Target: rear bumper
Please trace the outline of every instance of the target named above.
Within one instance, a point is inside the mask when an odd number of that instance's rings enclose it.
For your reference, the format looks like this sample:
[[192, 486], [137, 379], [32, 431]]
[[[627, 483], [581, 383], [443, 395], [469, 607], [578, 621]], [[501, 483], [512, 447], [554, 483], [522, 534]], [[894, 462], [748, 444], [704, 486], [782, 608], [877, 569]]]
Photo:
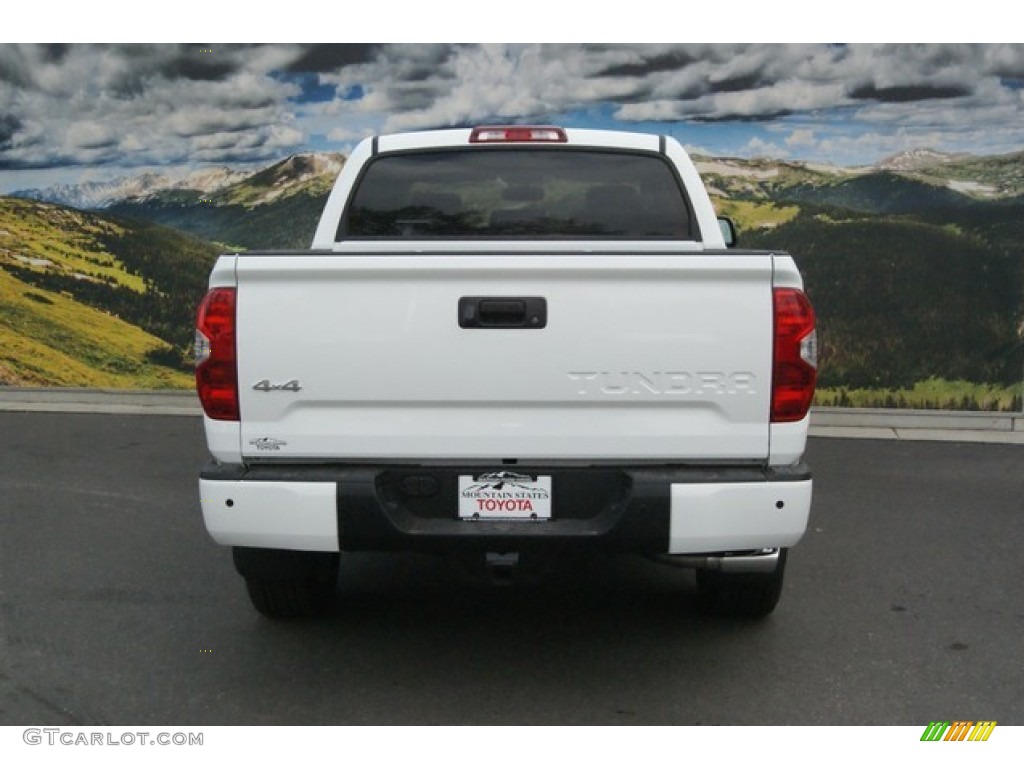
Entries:
[[458, 474], [480, 472], [480, 467], [281, 465], [240, 466], [210, 463], [201, 474], [200, 495], [206, 527], [213, 539], [221, 545], [316, 551], [516, 551], [560, 547], [584, 547], [657, 555], [721, 554], [795, 546], [807, 528], [813, 483], [806, 464], [774, 469], [743, 467], [515, 467], [518, 472], [552, 475], [552, 519], [540, 521], [471, 521], [456, 518]]

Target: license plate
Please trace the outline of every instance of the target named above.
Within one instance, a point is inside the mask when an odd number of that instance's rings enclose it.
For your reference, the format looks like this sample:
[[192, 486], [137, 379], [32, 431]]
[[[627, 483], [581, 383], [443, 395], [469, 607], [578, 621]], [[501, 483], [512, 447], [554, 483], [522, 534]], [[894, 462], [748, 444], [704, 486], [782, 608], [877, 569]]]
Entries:
[[508, 471], [496, 471], [473, 475], [459, 475], [459, 500], [458, 511], [460, 519], [497, 520], [547, 520], [551, 518], [552, 476], [534, 476]]

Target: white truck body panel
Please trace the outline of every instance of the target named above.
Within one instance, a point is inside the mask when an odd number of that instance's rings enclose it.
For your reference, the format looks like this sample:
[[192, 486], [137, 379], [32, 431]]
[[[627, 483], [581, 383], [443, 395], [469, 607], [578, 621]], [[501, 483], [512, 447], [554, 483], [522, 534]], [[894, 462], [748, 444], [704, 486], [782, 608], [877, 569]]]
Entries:
[[772, 499], [766, 504], [765, 489], [757, 484], [673, 484], [671, 490], [671, 517], [669, 541], [669, 554], [737, 551], [764, 548], [791, 547], [799, 541], [806, 529], [809, 514], [812, 488], [812, 481], [772, 483], [770, 487]]
[[[521, 256], [424, 257], [276, 256], [238, 257], [238, 343], [242, 453], [246, 458], [417, 460], [458, 459], [501, 460], [764, 461], [770, 452], [768, 420], [771, 368], [771, 260], [763, 257]], [[549, 314], [547, 328], [469, 330], [458, 327], [458, 298], [475, 295], [545, 296]], [[299, 383], [300, 391], [254, 389], [260, 381]]]
[[267, 547], [306, 551], [338, 551], [337, 484], [328, 482], [279, 482], [262, 484], [200, 480], [200, 491], [205, 524], [211, 537], [219, 544], [252, 547]]

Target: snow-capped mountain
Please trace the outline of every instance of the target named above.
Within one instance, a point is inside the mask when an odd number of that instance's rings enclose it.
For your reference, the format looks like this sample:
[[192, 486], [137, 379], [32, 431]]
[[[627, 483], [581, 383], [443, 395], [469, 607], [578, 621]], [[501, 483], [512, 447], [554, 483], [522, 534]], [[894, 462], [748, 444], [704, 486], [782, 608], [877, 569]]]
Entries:
[[[14, 192], [12, 196], [60, 204], [80, 209], [104, 209], [123, 202], [143, 202], [166, 192], [186, 191], [209, 195], [242, 182], [262, 172], [261, 169], [234, 169], [223, 165], [176, 173], [172, 171], [161, 173], [148, 172], [135, 176], [118, 178], [110, 180], [67, 185], [56, 185], [42, 189], [31, 189]], [[333, 156], [310, 155], [310, 160], [299, 164], [313, 168], [332, 167], [334, 163]], [[278, 165], [306, 156], [298, 154]]]
[[920, 171], [953, 162], [964, 156], [937, 151], [925, 148], [918, 148], [898, 153], [883, 159], [874, 164], [873, 169], [883, 171], [906, 172]]
[[40, 189], [31, 189], [14, 192], [11, 196], [65, 205], [79, 209], [101, 209], [124, 199], [144, 197], [158, 190], [168, 188], [173, 181], [164, 174], [146, 173], [135, 177], [122, 177], [107, 181], [91, 182], [70, 185], [62, 184]]

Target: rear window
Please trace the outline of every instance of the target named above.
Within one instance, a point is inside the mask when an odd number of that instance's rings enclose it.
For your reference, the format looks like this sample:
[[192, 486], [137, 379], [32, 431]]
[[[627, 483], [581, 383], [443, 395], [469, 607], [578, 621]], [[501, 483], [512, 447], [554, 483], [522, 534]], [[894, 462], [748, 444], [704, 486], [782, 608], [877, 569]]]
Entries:
[[691, 239], [689, 208], [681, 185], [669, 162], [660, 155], [546, 148], [476, 148], [380, 156], [367, 165], [338, 228], [338, 239], [521, 238], [556, 238]]

